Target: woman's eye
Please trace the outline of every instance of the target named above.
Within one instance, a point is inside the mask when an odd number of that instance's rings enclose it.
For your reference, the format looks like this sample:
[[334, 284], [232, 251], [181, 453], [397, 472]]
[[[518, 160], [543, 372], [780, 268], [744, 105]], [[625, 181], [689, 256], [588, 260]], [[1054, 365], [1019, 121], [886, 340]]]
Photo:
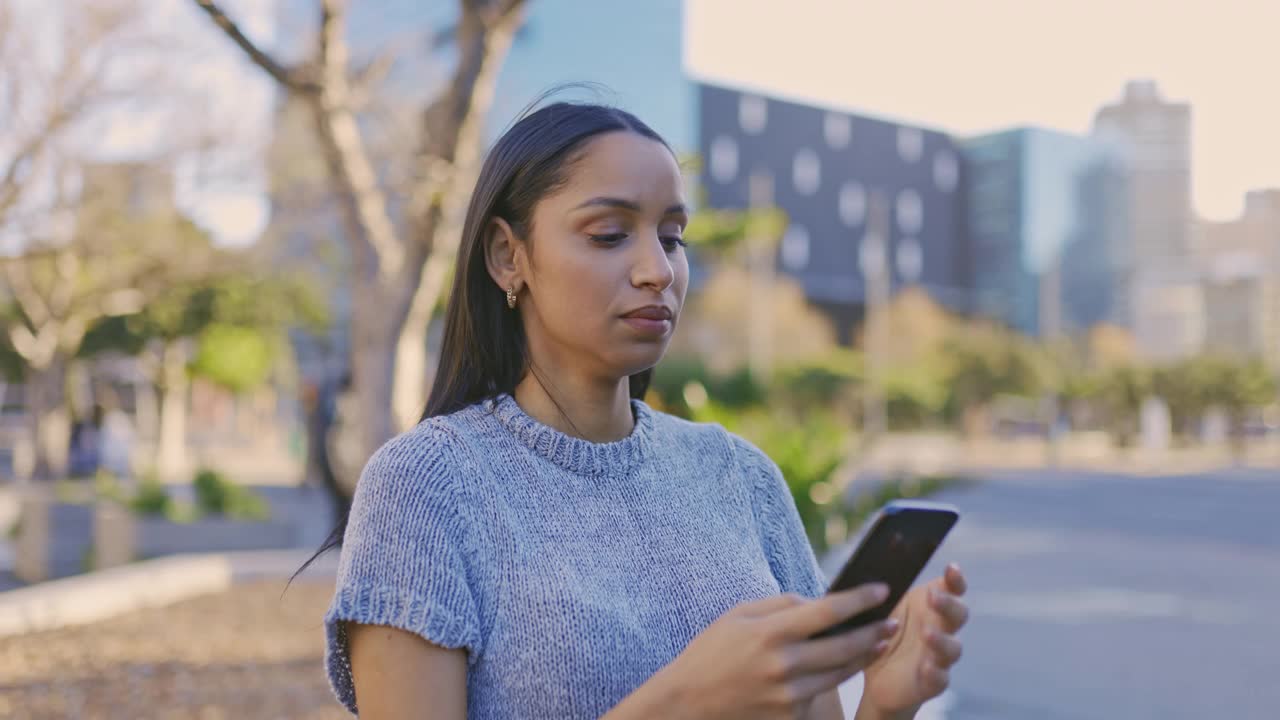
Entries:
[[[606, 245], [614, 245], [627, 238], [627, 233], [611, 233], [609, 234], [589, 234], [592, 241]], [[669, 251], [673, 251], [677, 247], [687, 247], [688, 243], [677, 235], [665, 235], [660, 237], [660, 240]]]

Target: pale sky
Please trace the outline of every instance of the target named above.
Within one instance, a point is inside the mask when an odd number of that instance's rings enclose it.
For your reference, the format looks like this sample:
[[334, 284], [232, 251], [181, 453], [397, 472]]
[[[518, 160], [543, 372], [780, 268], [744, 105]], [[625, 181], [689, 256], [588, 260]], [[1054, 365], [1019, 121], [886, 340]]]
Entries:
[[[130, 100], [99, 108], [83, 117], [58, 139], [59, 154], [101, 162], [148, 160], [157, 156], [176, 156], [175, 199], [178, 206], [223, 245], [243, 245], [259, 237], [269, 218], [263, 158], [272, 127], [275, 89], [270, 79], [249, 65], [241, 51], [216, 32], [206, 16], [190, 0], [156, 0], [129, 26], [131, 38], [181, 38], [170, 46], [119, 58], [111, 66], [105, 86], [131, 93]], [[0, 0], [12, 3], [36, 60], [44, 65], [40, 77], [54, 77], [62, 57], [59, 42], [73, 7], [41, 0]], [[11, 115], [0, 122], [0, 168], [9, 161], [17, 137], [27, 137], [47, 115], [38, 86], [32, 83]], [[253, 36], [269, 43], [274, 33], [275, 0], [224, 0], [223, 4]], [[14, 215], [21, 217], [47, 205], [54, 187], [51, 166], [46, 163], [32, 171], [28, 189]], [[28, 233], [26, 225], [0, 225], [0, 248], [17, 248]], [[219, 139], [213, 150], [192, 150], [196, 138], [208, 136]], [[171, 70], [143, 83], [137, 77], [151, 77], [159, 62]], [[154, 96], [134, 97], [140, 86], [155, 90]]]
[[961, 2], [911, 0], [686, 0], [685, 66], [695, 77], [747, 87], [797, 100], [916, 123], [964, 135], [1027, 124], [1080, 133], [1087, 133], [1097, 107], [1119, 99], [1127, 79], [1153, 78], [1166, 99], [1192, 104], [1193, 204], [1208, 219], [1229, 219], [1241, 212], [1245, 190], [1280, 186], [1280, 2], [1272, 0], [1070, 0], [965, 0]]

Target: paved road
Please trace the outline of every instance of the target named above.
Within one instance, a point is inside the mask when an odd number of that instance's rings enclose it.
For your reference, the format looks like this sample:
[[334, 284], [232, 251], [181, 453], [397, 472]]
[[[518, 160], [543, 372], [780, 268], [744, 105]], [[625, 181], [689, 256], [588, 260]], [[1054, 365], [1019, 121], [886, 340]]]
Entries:
[[1280, 714], [1280, 475], [1255, 471], [1232, 471], [1214, 475], [1147, 478], [1043, 472], [995, 474], [976, 486], [949, 491], [937, 497], [960, 506], [964, 516], [927, 574], [934, 577], [946, 561], [957, 560], [971, 580], [974, 616], [965, 633], [967, 655], [955, 671], [945, 716], [950, 720], [1170, 720], [1219, 718], [1273, 720]]
[[[966, 657], [954, 674], [953, 693], [931, 707], [929, 717], [951, 720], [1188, 720], [1192, 719], [1275, 720], [1280, 715], [1280, 616], [1276, 611], [1280, 585], [1280, 476], [1262, 472], [1233, 472], [1210, 476], [1147, 478], [1043, 472], [993, 475], [976, 486], [945, 492], [938, 498], [958, 505], [965, 515], [927, 575], [936, 575], [947, 560], [960, 561], [971, 581], [974, 618], [965, 632]], [[306, 629], [307, 651], [288, 658], [253, 658], [254, 662], [287, 662], [289, 670], [273, 681], [293, 682], [305, 675], [318, 712], [328, 712], [323, 685], [317, 685], [314, 621]], [[34, 697], [48, 690], [37, 677], [18, 684], [11, 676], [0, 690]], [[158, 656], [142, 661], [144, 675], [162, 664], [190, 660]], [[86, 674], [82, 687], [86, 701], [94, 697], [96, 686]], [[151, 618], [146, 627], [174, 627], [171, 621]], [[199, 663], [226, 663], [222, 658], [200, 656]]]

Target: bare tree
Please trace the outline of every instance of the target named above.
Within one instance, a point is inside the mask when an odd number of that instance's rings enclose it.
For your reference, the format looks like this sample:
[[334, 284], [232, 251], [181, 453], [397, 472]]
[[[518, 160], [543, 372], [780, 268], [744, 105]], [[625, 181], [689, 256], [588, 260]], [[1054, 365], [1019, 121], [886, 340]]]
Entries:
[[350, 327], [352, 375], [358, 407], [359, 443], [366, 458], [393, 433], [415, 422], [426, 395], [427, 364], [426, 337], [432, 309], [440, 298], [457, 249], [461, 219], [482, 151], [482, 122], [491, 103], [497, 76], [523, 14], [524, 0], [459, 0], [459, 18], [452, 37], [458, 56], [455, 68], [444, 88], [420, 109], [415, 163], [403, 202], [405, 216], [400, 223], [392, 219], [392, 198], [379, 179], [378, 169], [357, 121], [361, 106], [390, 60], [378, 57], [358, 71], [353, 69], [346, 37], [346, 0], [318, 0], [319, 19], [312, 56], [298, 65], [285, 65], [249, 38], [214, 0], [194, 0], [218, 27], [288, 94], [310, 108], [330, 176], [341, 198], [349, 253], [354, 265]]
[[200, 256], [171, 253], [185, 227], [173, 214], [152, 214], [121, 223], [120, 207], [131, 203], [142, 207], [145, 197], [93, 198], [88, 188], [95, 166], [91, 152], [96, 133], [124, 101], [145, 98], [156, 88], [155, 75], [146, 62], [149, 52], [165, 44], [146, 28], [144, 12], [137, 0], [70, 0], [57, 6], [17, 2], [0, 4], [0, 194], [0, 330], [23, 366], [38, 479], [58, 474], [65, 460], [69, 421], [65, 399], [66, 372], [89, 326], [102, 317], [138, 311], [172, 274], [207, 270]]
[[[69, 419], [64, 395], [68, 365], [78, 353], [89, 329], [103, 318], [136, 313], [176, 287], [198, 283], [240, 270], [236, 257], [213, 247], [206, 234], [174, 211], [159, 209], [133, 217], [123, 213], [118, 198], [81, 196], [73, 230], [68, 238], [30, 238], [21, 255], [0, 257], [0, 273], [13, 299], [5, 314], [5, 331], [11, 346], [23, 360], [36, 454], [35, 478], [44, 479], [58, 475], [64, 468]], [[118, 188], [130, 188], [127, 176], [135, 167], [108, 166], [92, 184]]]

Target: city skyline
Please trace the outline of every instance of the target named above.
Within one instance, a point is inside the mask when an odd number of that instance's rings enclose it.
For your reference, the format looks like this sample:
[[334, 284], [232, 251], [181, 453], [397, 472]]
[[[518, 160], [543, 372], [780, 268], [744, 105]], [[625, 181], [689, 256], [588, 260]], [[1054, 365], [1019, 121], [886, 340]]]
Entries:
[[[693, 79], [732, 85], [789, 100], [869, 114], [969, 137], [1012, 127], [1030, 126], [1088, 135], [1096, 110], [1120, 99], [1129, 80], [1152, 78], [1166, 99], [1192, 105], [1192, 203], [1197, 215], [1210, 220], [1231, 220], [1241, 213], [1246, 191], [1280, 185], [1280, 98], [1258, 94], [1277, 58], [1272, 29], [1280, 25], [1280, 5], [1242, 2], [1211, 3], [1201, 0], [1170, 6], [1143, 3], [1105, 4], [1095, 1], [1064, 5], [990, 0], [954, 5], [937, 5], [914, 0], [838, 4], [801, 0], [781, 6], [750, 0], [687, 0], [685, 8], [685, 66]], [[859, 33], [861, 27], [876, 27], [877, 32]]]
[[[936, 129], [962, 138], [1014, 127], [1039, 127], [1086, 135], [1099, 108], [1119, 100], [1128, 81], [1151, 76], [1166, 99], [1192, 105], [1192, 206], [1198, 216], [1215, 222], [1237, 219], [1247, 191], [1280, 187], [1280, 132], [1280, 100], [1257, 93], [1250, 69], [1265, 67], [1266, 28], [1280, 26], [1280, 10], [1228, 5], [1208, 19], [1203, 1], [1162, 15], [1164, 31], [1132, 43], [1135, 58], [1112, 61], [1122, 35], [1153, 12], [1135, 4], [1118, 7], [1101, 25], [1096, 2], [1072, 11], [1040, 8], [1063, 32], [1047, 36], [1041, 49], [1027, 39], [1039, 32], [1034, 26], [1026, 36], [1008, 32], [1031, 16], [1022, 6], [986, 0], [983, 11], [932, 6], [926, 16], [915, 0], [893, 5], [871, 2], [853, 8], [803, 0], [788, 5], [789, 18], [779, 18], [767, 3], [688, 0], [684, 3], [683, 62], [689, 81], [707, 80], [786, 99]], [[208, 30], [198, 10], [188, 2], [162, 4], [153, 19], [198, 42], [200, 91], [221, 114], [238, 107], [238, 132], [251, 140], [234, 152], [241, 167], [217, 178], [180, 175], [179, 202], [223, 244], [241, 245], [254, 241], [268, 220], [263, 171], [245, 162], [268, 137], [276, 89], [235, 48]], [[155, 113], [145, 123], [127, 115], [102, 134], [101, 159], [129, 160], [164, 134]], [[281, 44], [278, 9], [301, 0], [228, 0], [227, 7], [252, 34], [270, 48]], [[1089, 43], [1090, 59], [1062, 57], [1060, 35], [1072, 36], [1092, 21], [1099, 32]], [[1189, 33], [1199, 27], [1206, 42], [1222, 40], [1223, 51], [1200, 64], [1200, 53], [1187, 53]], [[873, 23], [890, 31], [870, 33], [838, 47], [828, 36]], [[582, 17], [583, 33], [600, 27], [590, 17], [555, 11], [556, 0], [542, 0], [558, 21]], [[630, 88], [617, 88], [624, 102], [643, 117], [653, 116]], [[908, 52], [893, 55], [884, 48], [909, 36]], [[1033, 81], [1016, 93], [1005, 92], [1013, 78]], [[1219, 82], [1221, 73], [1235, 70], [1238, 82]], [[764, 41], [775, 47], [770, 53], [754, 52]], [[966, 43], [982, 52], [962, 52]], [[984, 41], [991, 33], [1008, 37]], [[511, 110], [507, 101], [496, 114]], [[880, 62], [865, 61], [880, 52]], [[894, 58], [921, 58], [909, 63]], [[603, 65], [618, 64], [606, 56]]]

